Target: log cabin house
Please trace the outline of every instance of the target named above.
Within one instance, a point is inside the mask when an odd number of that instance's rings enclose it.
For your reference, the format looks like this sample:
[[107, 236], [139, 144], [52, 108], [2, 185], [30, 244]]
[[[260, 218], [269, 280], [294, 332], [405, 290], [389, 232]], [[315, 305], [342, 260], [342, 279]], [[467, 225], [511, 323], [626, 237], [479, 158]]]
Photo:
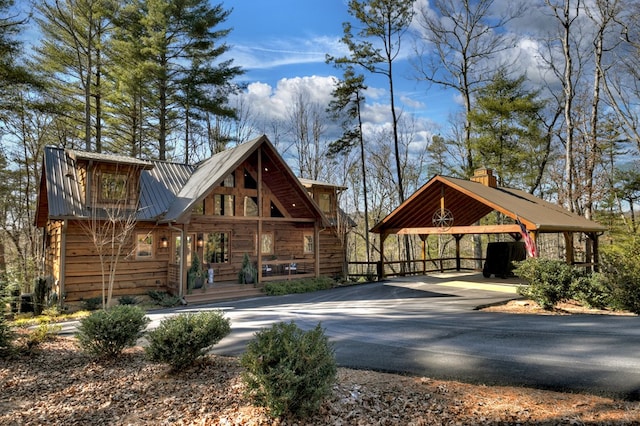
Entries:
[[[113, 299], [126, 295], [144, 295], [150, 290], [166, 291], [184, 298], [187, 302], [225, 299], [238, 294], [240, 271], [244, 258], [248, 257], [257, 274], [246, 279], [256, 284], [295, 277], [342, 276], [345, 270], [345, 246], [346, 230], [338, 213], [337, 194], [345, 188], [325, 183], [297, 178], [265, 135], [214, 155], [197, 165], [141, 160], [128, 157], [47, 147], [45, 151], [35, 223], [43, 230], [44, 240], [43, 273], [52, 279], [53, 289], [67, 304], [103, 295], [103, 277], [113, 272]], [[243, 285], [245, 291], [257, 292], [255, 285]], [[195, 263], [201, 274], [189, 274]], [[127, 235], [126, 241], [118, 240], [119, 232]], [[122, 247], [113, 257], [113, 247]]]

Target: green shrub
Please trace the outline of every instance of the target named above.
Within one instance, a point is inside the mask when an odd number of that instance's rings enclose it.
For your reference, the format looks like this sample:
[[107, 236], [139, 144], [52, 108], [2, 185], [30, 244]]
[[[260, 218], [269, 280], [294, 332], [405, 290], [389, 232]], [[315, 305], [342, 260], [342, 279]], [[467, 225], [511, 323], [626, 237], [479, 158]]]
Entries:
[[149, 321], [142, 309], [136, 306], [126, 305], [119, 305], [106, 310], [100, 310], [81, 320], [76, 336], [82, 349], [86, 352], [96, 356], [110, 358], [118, 356], [126, 347], [134, 346], [138, 338], [141, 337]]
[[120, 297], [119, 296], [118, 301], [120, 305], [136, 305], [140, 302], [139, 301], [136, 297], [128, 295], [124, 295]]
[[535, 301], [543, 308], [547, 310], [552, 309], [556, 303], [567, 300], [571, 297], [571, 288], [574, 276], [574, 269], [565, 262], [558, 260], [554, 260], [534, 258], [530, 258], [518, 263], [514, 273], [527, 282], [529, 286], [519, 286], [518, 293]]
[[205, 354], [208, 348], [217, 343], [224, 337], [230, 333], [230, 320], [224, 317], [222, 311], [211, 311], [192, 314], [182, 314], [162, 320], [160, 326], [146, 335], [150, 345], [145, 348], [148, 358], [155, 362], [168, 363], [174, 371], [181, 370], [191, 365], [195, 359]]
[[571, 297], [586, 306], [593, 308], [602, 309], [611, 306], [612, 298], [612, 290], [608, 284], [604, 275], [599, 273], [590, 273], [588, 272], [580, 273], [576, 270], [571, 286]]
[[334, 282], [331, 278], [325, 277], [319, 277], [317, 278], [310, 278], [285, 281], [281, 281], [269, 282], [265, 284], [264, 289], [265, 293], [269, 295], [281, 295], [297, 293], [304, 293], [333, 288]]
[[29, 333], [26, 339], [26, 345], [28, 350], [30, 351], [45, 342], [53, 339], [61, 330], [63, 326], [57, 325], [51, 325], [47, 323], [43, 323], [31, 331]]
[[601, 269], [606, 278], [607, 283], [612, 290], [612, 304], [614, 308], [627, 310], [640, 315], [640, 238], [636, 237], [630, 241], [604, 248], [601, 254], [602, 259], [601, 264]]
[[248, 254], [244, 253], [241, 267], [238, 273], [238, 282], [242, 284], [249, 284], [254, 283], [257, 277], [257, 269], [251, 261]]
[[306, 332], [297, 327], [293, 322], [287, 323], [282, 322], [257, 332], [254, 339], [247, 344], [247, 349], [241, 360], [241, 364], [246, 370], [242, 375], [247, 388], [247, 395], [255, 400], [257, 404], [268, 408], [272, 417], [279, 417], [285, 414], [304, 416], [310, 414], [318, 409], [323, 399], [330, 395], [336, 376], [337, 369], [333, 350], [319, 323], [313, 330]]
[[151, 290], [147, 292], [147, 293], [150, 298], [157, 304], [163, 307], [171, 307], [175, 306], [179, 303], [180, 299], [178, 296], [173, 296], [168, 293], [155, 290]]
[[15, 338], [15, 333], [6, 320], [4, 316], [4, 313], [0, 313], [0, 357], [9, 356], [13, 351], [13, 341]]
[[81, 301], [83, 309], [86, 310], [91, 311], [95, 311], [101, 308], [102, 308], [102, 297], [98, 296], [99, 297], [95, 297], [87, 299], [82, 299]]

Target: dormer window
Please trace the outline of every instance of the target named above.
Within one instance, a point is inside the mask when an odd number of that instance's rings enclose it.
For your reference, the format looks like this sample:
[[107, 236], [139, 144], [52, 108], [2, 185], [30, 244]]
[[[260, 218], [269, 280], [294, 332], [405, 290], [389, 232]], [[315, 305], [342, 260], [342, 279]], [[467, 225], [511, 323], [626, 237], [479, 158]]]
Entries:
[[331, 214], [332, 212], [331, 201], [331, 194], [327, 193], [320, 193], [318, 197], [318, 204], [323, 213], [327, 214]]
[[105, 172], [100, 175], [98, 185], [99, 203], [109, 203], [126, 200], [128, 192], [128, 175], [123, 173], [117, 173]]

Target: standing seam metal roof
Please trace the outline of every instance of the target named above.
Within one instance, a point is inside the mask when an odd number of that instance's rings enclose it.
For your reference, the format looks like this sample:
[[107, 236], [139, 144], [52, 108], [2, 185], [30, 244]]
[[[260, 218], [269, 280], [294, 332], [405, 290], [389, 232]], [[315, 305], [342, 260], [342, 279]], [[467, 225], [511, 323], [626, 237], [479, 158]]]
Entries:
[[[139, 207], [137, 214], [138, 220], [154, 220], [167, 211], [175, 199], [177, 194], [195, 170], [195, 166], [166, 162], [137, 160], [120, 156], [112, 156], [108, 154], [82, 153], [75, 151], [69, 156], [70, 151], [55, 147], [46, 147], [44, 153], [44, 176], [46, 180], [46, 193], [49, 218], [56, 219], [87, 217], [92, 213], [84, 205], [84, 195], [79, 184], [77, 172], [75, 165], [76, 159], [117, 162], [121, 159], [125, 159], [126, 163], [142, 167]], [[46, 212], [38, 212], [40, 216]]]
[[140, 197], [137, 215], [138, 220], [152, 220], [170, 222], [181, 220], [191, 208], [261, 146], [266, 148], [265, 167], [273, 170], [263, 177], [278, 199], [289, 197], [287, 207], [295, 217], [319, 217], [327, 224], [327, 219], [264, 135], [215, 155], [196, 166], [158, 161], [151, 161], [132, 159], [128, 157], [72, 151], [54, 147], [46, 147], [44, 157], [44, 177], [46, 184], [48, 212], [38, 211], [37, 220], [38, 225], [43, 227], [47, 218], [56, 219], [88, 217], [92, 213], [84, 205], [84, 196], [78, 180], [76, 165], [77, 160], [92, 160], [99, 162], [123, 163], [142, 167], [140, 182]]

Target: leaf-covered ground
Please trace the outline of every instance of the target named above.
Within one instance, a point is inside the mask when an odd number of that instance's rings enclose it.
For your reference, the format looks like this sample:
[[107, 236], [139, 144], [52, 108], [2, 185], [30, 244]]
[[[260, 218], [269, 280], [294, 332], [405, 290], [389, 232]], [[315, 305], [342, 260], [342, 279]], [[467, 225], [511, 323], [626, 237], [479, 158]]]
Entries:
[[640, 425], [640, 403], [614, 400], [597, 396], [570, 394], [515, 387], [491, 387], [366, 371], [339, 369], [338, 381], [329, 400], [324, 403], [319, 413], [308, 419], [271, 419], [265, 409], [255, 406], [243, 396], [243, 385], [240, 378], [241, 366], [236, 358], [208, 356], [187, 371], [177, 375], [169, 375], [165, 366], [150, 363], [145, 359], [142, 347], [127, 349], [120, 359], [110, 362], [96, 362], [79, 351], [73, 338], [56, 337], [53, 341], [44, 343], [30, 356], [22, 355], [10, 360], [0, 359], [0, 425], [319, 425], [469, 425], [482, 424], [505, 425], [609, 424], [622, 425]]

